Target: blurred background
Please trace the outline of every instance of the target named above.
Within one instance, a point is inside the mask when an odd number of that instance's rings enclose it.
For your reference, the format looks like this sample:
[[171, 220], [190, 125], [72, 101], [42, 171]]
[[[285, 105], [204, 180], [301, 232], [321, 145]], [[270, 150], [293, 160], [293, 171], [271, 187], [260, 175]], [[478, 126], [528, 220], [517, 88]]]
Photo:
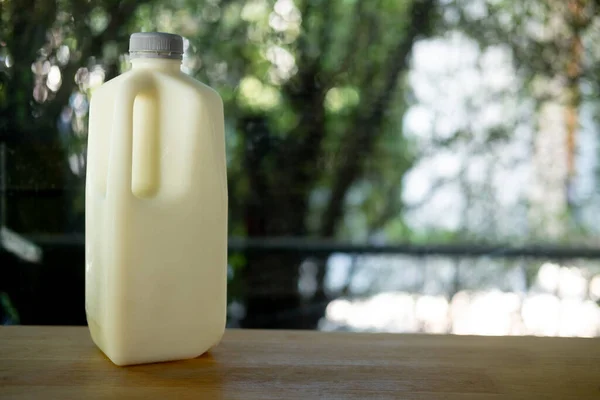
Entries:
[[0, 319], [3, 324], [84, 324], [84, 194], [88, 105], [95, 88], [129, 68], [126, 52], [130, 32], [155, 30], [179, 33], [186, 39], [183, 71], [217, 89], [225, 101], [229, 200], [229, 327], [513, 335], [600, 336], [600, 66], [600, 2], [596, 0], [133, 0], [0, 0]]

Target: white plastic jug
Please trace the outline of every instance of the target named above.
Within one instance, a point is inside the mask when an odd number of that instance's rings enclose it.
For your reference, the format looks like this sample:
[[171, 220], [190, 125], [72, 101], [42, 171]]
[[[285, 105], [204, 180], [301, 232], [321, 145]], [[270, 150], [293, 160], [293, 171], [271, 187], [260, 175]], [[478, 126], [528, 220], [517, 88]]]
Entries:
[[201, 355], [221, 340], [226, 321], [227, 241], [227, 191], [223, 105], [220, 96], [211, 88], [180, 72], [183, 44], [181, 36], [161, 33], [137, 33], [130, 38], [131, 70], [104, 84], [93, 93], [90, 107], [86, 196], [86, 314], [93, 341], [117, 366], [192, 358]]

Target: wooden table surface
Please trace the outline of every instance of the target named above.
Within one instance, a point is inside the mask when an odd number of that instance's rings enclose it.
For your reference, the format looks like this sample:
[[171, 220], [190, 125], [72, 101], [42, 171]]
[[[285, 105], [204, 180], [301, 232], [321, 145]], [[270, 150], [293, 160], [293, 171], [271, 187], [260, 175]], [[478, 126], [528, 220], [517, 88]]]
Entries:
[[448, 336], [231, 330], [227, 332], [222, 343], [211, 353], [193, 360], [128, 367], [116, 367], [96, 349], [85, 327], [0, 327], [0, 398], [65, 399], [185, 399], [316, 399], [320, 398], [343, 399], [555, 399], [600, 400], [600, 339], [583, 339], [512, 337], [508, 338]]

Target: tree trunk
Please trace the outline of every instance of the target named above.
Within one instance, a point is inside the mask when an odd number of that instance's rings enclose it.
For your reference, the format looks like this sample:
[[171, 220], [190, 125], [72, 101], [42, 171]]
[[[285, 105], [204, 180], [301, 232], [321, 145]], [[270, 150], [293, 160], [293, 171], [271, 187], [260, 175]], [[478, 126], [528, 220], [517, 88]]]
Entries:
[[[249, 199], [245, 208], [247, 235], [254, 238], [259, 237], [303, 236], [307, 234], [308, 199], [320, 173], [313, 163], [321, 154], [321, 146], [326, 133], [324, 103], [326, 87], [319, 83], [321, 68], [319, 61], [305, 57], [306, 53], [301, 51], [299, 59], [299, 74], [284, 89], [285, 96], [300, 117], [295, 133], [279, 143], [271, 133], [265, 116], [252, 116], [241, 122], [240, 130], [246, 134], [245, 164], [250, 192]], [[304, 260], [302, 254], [276, 254], [247, 252], [243, 276], [245, 288], [246, 314], [241, 326], [252, 328], [276, 328], [315, 329], [323, 315], [328, 301], [324, 286], [326, 256], [312, 261], [316, 264], [314, 293], [302, 295], [298, 288], [299, 268]], [[361, 160], [370, 154], [382, 128], [384, 117], [396, 90], [400, 74], [408, 68], [408, 56], [417, 37], [430, 34], [435, 0], [415, 0], [411, 10], [412, 23], [405, 36], [400, 40], [384, 66], [384, 89], [376, 94], [365, 114], [355, 115], [356, 124], [347, 131], [348, 144], [344, 146], [344, 160], [334, 178], [331, 199], [324, 213], [319, 236], [332, 237], [343, 214], [343, 200], [352, 183], [362, 174], [363, 166]]]

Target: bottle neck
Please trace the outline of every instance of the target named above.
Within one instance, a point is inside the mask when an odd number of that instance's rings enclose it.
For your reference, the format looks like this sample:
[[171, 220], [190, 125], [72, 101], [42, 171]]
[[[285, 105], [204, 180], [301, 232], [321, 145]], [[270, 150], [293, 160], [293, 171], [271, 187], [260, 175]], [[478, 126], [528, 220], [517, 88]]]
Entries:
[[131, 60], [132, 69], [150, 69], [167, 71], [172, 72], [180, 72], [182, 63], [181, 59], [173, 59], [151, 58], [135, 58]]

